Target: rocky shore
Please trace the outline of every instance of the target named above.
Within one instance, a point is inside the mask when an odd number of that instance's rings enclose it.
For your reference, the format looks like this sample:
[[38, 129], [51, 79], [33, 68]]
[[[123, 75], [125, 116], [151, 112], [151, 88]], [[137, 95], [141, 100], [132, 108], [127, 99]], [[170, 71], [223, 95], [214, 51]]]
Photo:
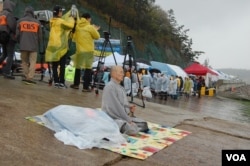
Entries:
[[225, 97], [234, 99], [245, 100], [250, 101], [250, 85], [242, 85], [242, 86], [235, 88], [233, 88], [233, 87], [225, 91], [218, 92], [217, 95]]

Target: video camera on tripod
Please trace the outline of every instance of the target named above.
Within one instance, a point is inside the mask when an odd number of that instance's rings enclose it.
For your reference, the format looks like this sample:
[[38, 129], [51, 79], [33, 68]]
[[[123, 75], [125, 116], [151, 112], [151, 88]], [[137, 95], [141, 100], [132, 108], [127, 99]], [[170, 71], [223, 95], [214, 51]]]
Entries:
[[[133, 47], [132, 36], [127, 36], [127, 44], [124, 59], [123, 65], [123, 69], [125, 69], [125, 68], [127, 57], [128, 56], [129, 73], [131, 82], [130, 88], [131, 90], [131, 95], [130, 93], [131, 99], [131, 101], [130, 102], [142, 107], [145, 108], [145, 104], [142, 95], [142, 90], [139, 78], [138, 70], [137, 69], [136, 58], [135, 53], [136, 53]], [[137, 95], [139, 93], [141, 94], [137, 97], [141, 97], [142, 103], [142, 105], [140, 105], [136, 103], [133, 101], [133, 97]], [[138, 82], [138, 85], [137, 84]], [[137, 88], [138, 87], [138, 90]]]
[[131, 43], [132, 41], [132, 36], [127, 36], [127, 43]]
[[42, 23], [49, 23], [49, 21], [53, 16], [53, 12], [49, 10], [41, 10], [37, 11], [34, 11], [35, 18], [41, 22]]
[[[34, 15], [37, 20], [41, 23], [42, 35], [42, 39], [41, 41], [39, 50], [40, 54], [40, 60], [41, 68], [40, 66], [41, 76], [41, 80], [39, 81], [43, 81], [43, 79], [45, 75], [45, 71], [47, 70], [44, 65], [45, 61], [45, 56], [46, 44], [45, 37], [46, 31], [49, 31], [49, 27], [48, 29], [50, 19], [53, 17], [53, 12], [49, 10], [37, 10], [39, 11], [34, 11]], [[50, 78], [48, 82], [49, 82], [50, 85], [52, 82], [52, 77], [50, 68], [50, 64], [48, 62], [48, 67]]]
[[105, 31], [102, 33], [104, 34], [104, 38], [107, 40], [110, 39], [111, 35], [109, 32]]

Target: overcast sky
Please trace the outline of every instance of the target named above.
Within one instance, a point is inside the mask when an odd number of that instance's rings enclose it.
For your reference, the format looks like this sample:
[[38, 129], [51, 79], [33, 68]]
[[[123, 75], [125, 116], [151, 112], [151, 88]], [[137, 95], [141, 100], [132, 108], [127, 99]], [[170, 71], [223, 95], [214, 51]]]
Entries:
[[184, 25], [184, 29], [191, 29], [187, 34], [193, 41], [193, 51], [203, 51], [206, 53], [201, 55], [198, 61], [203, 64], [205, 59], [208, 59], [211, 66], [216, 69], [225, 68], [250, 69], [250, 0], [155, 0], [157, 5], [159, 5], [166, 11], [170, 9], [174, 9], [174, 14], [178, 25]]

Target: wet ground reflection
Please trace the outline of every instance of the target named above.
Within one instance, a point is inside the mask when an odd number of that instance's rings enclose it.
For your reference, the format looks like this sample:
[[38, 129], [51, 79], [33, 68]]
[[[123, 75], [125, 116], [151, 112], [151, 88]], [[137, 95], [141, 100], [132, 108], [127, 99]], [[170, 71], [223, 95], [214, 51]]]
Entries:
[[243, 101], [233, 100], [225, 98], [219, 97], [213, 96], [215, 97], [203, 96], [201, 98], [195, 97], [193, 96], [188, 99], [187, 99], [183, 96], [176, 100], [171, 99], [169, 96], [167, 100], [161, 100], [157, 97], [155, 97], [148, 102], [153, 102], [165, 105], [176, 107], [189, 111], [198, 113], [202, 113], [208, 116], [214, 117], [217, 118], [222, 119], [249, 124], [250, 124], [250, 102], [248, 101]]

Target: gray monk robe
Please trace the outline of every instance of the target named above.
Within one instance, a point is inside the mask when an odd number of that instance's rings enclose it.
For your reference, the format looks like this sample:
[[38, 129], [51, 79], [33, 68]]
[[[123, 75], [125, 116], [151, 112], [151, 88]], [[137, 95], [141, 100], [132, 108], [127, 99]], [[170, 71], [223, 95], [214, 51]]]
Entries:
[[111, 118], [113, 118], [118, 125], [120, 129], [121, 133], [129, 134], [135, 134], [139, 132], [139, 129], [136, 124], [130, 122], [134, 121], [133, 120], [133, 118], [128, 115], [130, 111], [128, 102], [125, 90], [121, 85], [116, 82], [111, 78], [110, 82], [106, 85], [105, 85], [102, 98], [102, 110], [106, 112]]

